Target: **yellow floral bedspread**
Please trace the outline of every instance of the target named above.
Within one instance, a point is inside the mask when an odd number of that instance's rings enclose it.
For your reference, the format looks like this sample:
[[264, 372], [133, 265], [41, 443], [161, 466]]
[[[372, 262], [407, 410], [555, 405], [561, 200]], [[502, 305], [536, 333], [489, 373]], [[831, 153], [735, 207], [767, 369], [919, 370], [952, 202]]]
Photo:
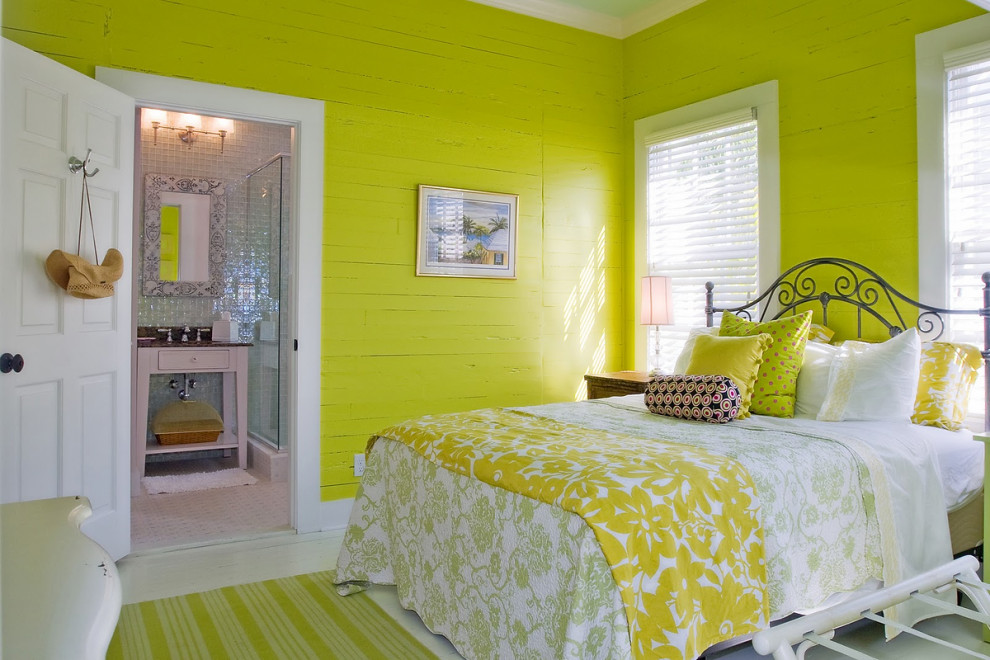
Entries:
[[384, 429], [378, 436], [400, 441], [435, 464], [580, 515], [593, 530], [621, 594], [627, 615], [633, 654], [639, 658], [694, 658], [714, 643], [765, 628], [769, 616], [762, 531], [754, 486], [748, 472], [735, 460], [686, 445], [658, 442], [609, 431], [595, 430], [538, 417], [518, 411], [491, 409], [426, 417]]

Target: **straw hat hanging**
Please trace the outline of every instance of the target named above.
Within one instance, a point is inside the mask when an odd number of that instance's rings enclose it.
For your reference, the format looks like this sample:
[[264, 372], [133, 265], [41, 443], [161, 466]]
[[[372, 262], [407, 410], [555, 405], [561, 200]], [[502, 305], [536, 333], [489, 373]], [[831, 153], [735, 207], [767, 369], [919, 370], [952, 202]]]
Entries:
[[102, 262], [98, 265], [89, 262], [81, 256], [81, 244], [84, 215], [84, 209], [88, 209], [94, 249], [94, 259], [99, 260], [93, 217], [88, 188], [88, 178], [94, 176], [99, 170], [87, 171], [86, 166], [90, 156], [88, 151], [85, 161], [70, 158], [70, 169], [74, 172], [81, 168], [83, 172], [82, 194], [80, 205], [80, 222], [76, 254], [60, 250], [53, 250], [45, 261], [45, 270], [51, 280], [74, 297], [85, 299], [94, 299], [112, 296], [114, 292], [114, 282], [120, 279], [123, 273], [124, 264], [123, 255], [117, 250], [113, 248], [108, 249]]
[[114, 283], [122, 276], [124, 263], [122, 254], [114, 248], [109, 248], [101, 265], [94, 265], [78, 255], [55, 249], [46, 260], [45, 267], [47, 273], [53, 282], [73, 296], [86, 299], [102, 298], [112, 296], [114, 292]]

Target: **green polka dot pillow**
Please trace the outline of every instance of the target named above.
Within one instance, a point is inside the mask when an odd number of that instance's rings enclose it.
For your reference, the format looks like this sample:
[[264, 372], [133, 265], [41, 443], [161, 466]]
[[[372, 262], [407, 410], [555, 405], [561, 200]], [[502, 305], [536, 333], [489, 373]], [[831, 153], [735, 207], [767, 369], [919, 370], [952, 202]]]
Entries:
[[729, 312], [723, 312], [719, 332], [719, 336], [748, 336], [765, 333], [770, 335], [774, 341], [765, 351], [753, 391], [750, 409], [751, 413], [780, 417], [794, 417], [797, 377], [803, 362], [804, 353], [811, 325], [812, 312], [808, 311], [798, 315], [765, 322], [748, 321]]

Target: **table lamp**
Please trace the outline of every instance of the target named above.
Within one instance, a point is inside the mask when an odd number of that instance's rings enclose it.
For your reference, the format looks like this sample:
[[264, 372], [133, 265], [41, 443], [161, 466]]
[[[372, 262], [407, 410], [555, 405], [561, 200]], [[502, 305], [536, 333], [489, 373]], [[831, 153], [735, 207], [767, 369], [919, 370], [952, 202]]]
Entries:
[[[641, 324], [659, 326], [672, 324], [673, 308], [671, 278], [667, 276], [648, 276], [642, 278], [641, 289]], [[654, 356], [658, 361], [660, 353], [660, 332], [658, 327], [655, 332]]]

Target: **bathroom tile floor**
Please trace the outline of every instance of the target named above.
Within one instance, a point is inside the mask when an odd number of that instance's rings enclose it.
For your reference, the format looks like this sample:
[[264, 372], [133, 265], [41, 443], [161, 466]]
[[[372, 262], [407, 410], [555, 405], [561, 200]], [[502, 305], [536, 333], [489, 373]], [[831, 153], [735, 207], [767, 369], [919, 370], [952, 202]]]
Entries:
[[[257, 484], [180, 493], [148, 495], [142, 487], [142, 493], [131, 500], [131, 532], [132, 552], [256, 537], [260, 535], [291, 530], [289, 514], [289, 482], [271, 482], [249, 470], [258, 480]], [[238, 466], [236, 457], [226, 458], [205, 458], [147, 464], [146, 476], [214, 471]]]

